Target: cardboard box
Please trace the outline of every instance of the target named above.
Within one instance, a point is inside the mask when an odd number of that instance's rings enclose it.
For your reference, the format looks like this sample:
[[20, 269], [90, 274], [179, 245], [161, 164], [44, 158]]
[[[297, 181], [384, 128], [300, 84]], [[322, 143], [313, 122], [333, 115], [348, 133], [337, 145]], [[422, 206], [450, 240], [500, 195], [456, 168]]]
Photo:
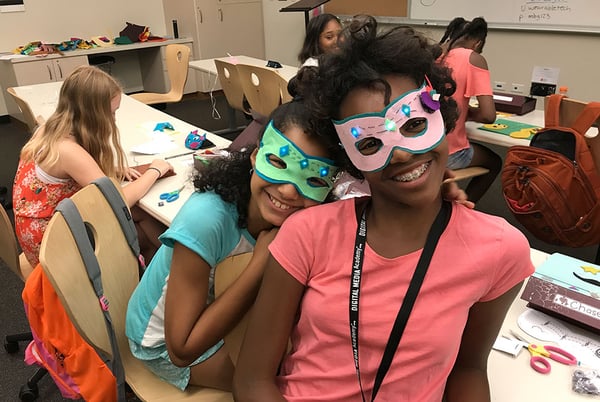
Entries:
[[600, 285], [593, 283], [597, 280], [600, 284], [600, 266], [557, 253], [550, 256], [546, 262], [537, 268], [535, 273], [530, 277], [521, 295], [521, 299], [528, 301], [528, 306], [596, 333], [600, 334]]
[[494, 93], [493, 97], [495, 105], [497, 111], [514, 114], [522, 115], [535, 109], [536, 103], [536, 98], [506, 93]]

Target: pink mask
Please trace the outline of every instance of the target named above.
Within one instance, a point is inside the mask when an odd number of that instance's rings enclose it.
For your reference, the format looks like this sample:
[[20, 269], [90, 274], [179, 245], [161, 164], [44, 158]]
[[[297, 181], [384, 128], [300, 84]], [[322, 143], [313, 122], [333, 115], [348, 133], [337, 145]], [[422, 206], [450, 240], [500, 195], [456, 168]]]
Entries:
[[[370, 172], [381, 170], [387, 166], [395, 149], [398, 149], [415, 154], [425, 153], [438, 146], [444, 137], [445, 131], [442, 115], [440, 111], [439, 96], [431, 87], [424, 84], [421, 88], [406, 93], [396, 98], [380, 112], [359, 114], [342, 120], [334, 120], [333, 122], [340, 140], [348, 156], [354, 165], [361, 171]], [[424, 120], [423, 129], [411, 135], [403, 135], [400, 130], [409, 121]], [[367, 152], [362, 145], [369, 138], [373, 138], [371, 146]]]

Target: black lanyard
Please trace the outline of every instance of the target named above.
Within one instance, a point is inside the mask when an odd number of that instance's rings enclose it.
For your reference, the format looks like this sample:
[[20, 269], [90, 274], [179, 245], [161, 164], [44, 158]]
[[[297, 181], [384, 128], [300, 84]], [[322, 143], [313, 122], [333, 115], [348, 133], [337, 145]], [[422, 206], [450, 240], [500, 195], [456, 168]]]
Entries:
[[[446, 227], [451, 215], [451, 204], [443, 202], [428, 234], [425, 244], [409, 286], [393, 326], [375, 378], [371, 399], [374, 401], [383, 380], [391, 364], [395, 352], [397, 348], [428, 268], [432, 256], [440, 236]], [[366, 402], [360, 375], [359, 362], [359, 335], [358, 331], [360, 287], [367, 232], [366, 217], [366, 205], [362, 211], [361, 217], [357, 227], [355, 247], [350, 284], [349, 313], [351, 341], [355, 366], [363, 402]]]

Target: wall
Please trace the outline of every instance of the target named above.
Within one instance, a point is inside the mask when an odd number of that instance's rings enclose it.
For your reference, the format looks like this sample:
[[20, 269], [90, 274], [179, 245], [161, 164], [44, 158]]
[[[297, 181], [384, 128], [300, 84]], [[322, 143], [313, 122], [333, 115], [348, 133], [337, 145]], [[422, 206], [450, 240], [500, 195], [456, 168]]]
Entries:
[[[560, 68], [559, 86], [564, 85], [569, 87], [569, 96], [585, 101], [600, 101], [600, 73], [598, 67], [600, 63], [600, 35], [577, 33], [509, 30], [490, 30], [483, 53], [487, 60], [490, 69], [492, 81], [502, 81], [508, 84], [515, 83], [525, 84], [527, 94], [531, 80], [533, 66], [556, 67]], [[442, 37], [445, 27], [421, 26], [415, 27], [437, 41]], [[388, 26], [392, 19], [379, 19], [388, 22], [381, 25]]]
[[263, 0], [263, 12], [265, 47], [265, 56], [267, 59], [279, 61], [280, 63], [295, 66], [299, 65], [298, 56], [305, 36], [304, 16], [304, 12], [279, 12], [280, 9], [295, 3], [298, 0]]
[[137, 24], [149, 26], [153, 34], [160, 36], [165, 35], [166, 31], [161, 0], [126, 0], [81, 1], [77, 2], [67, 0], [25, 0], [25, 12], [0, 13], [0, 51], [9, 52], [19, 46], [29, 42], [40, 40], [49, 43], [56, 43], [75, 37], [89, 39], [94, 36], [103, 35], [114, 37], [124, 28], [126, 21]]

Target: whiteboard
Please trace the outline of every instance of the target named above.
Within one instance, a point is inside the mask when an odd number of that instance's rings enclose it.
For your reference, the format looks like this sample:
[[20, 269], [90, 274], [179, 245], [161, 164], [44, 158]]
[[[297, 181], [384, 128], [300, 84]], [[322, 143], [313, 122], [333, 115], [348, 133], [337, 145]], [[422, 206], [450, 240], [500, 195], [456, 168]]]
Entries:
[[413, 20], [447, 22], [458, 16], [470, 19], [480, 16], [484, 17], [491, 27], [502, 27], [523, 29], [556, 30], [590, 32], [600, 32], [600, 1], [596, 0], [411, 0], [409, 8], [409, 18]]

